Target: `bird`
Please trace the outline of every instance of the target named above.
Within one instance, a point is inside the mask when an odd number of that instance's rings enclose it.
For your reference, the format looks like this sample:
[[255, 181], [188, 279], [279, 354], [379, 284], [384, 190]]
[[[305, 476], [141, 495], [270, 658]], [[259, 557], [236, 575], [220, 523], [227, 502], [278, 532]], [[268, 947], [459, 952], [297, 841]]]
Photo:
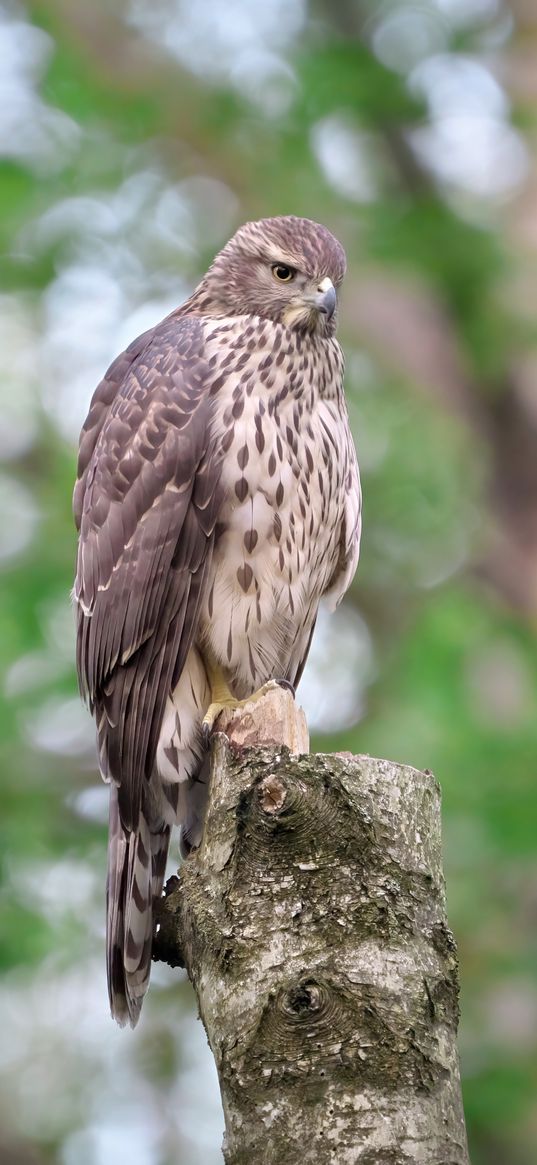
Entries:
[[344, 358], [335, 334], [339, 291], [346, 269], [345, 249], [325, 226], [297, 216], [280, 216], [243, 224], [218, 254], [188, 300], [135, 340], [112, 364], [94, 393], [80, 439], [73, 507], [78, 539], [74, 601], [77, 625], [76, 658], [80, 690], [95, 719], [100, 773], [110, 787], [107, 893], [107, 976], [111, 1014], [121, 1024], [136, 1025], [149, 981], [156, 901], [161, 897], [172, 826], [179, 824], [181, 853], [187, 859], [201, 842], [208, 789], [207, 742], [222, 707], [236, 707], [274, 681], [297, 687], [307, 658], [322, 597], [335, 609], [352, 581], [358, 561], [361, 529], [360, 477], [343, 388]]

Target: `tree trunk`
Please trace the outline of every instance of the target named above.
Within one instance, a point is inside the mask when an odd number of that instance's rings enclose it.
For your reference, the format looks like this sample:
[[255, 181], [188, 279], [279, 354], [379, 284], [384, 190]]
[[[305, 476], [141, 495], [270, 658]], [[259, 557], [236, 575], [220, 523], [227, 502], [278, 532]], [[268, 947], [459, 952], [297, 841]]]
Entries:
[[[214, 736], [210, 803], [203, 842], [169, 885], [162, 906], [154, 956], [187, 968], [218, 1069], [225, 1119], [224, 1157], [227, 1165], [339, 1165], [468, 1164], [457, 1055], [458, 989], [456, 949], [446, 922], [441, 856], [439, 787], [432, 774], [363, 755], [293, 755], [275, 741], [286, 739], [294, 749], [308, 744], [290, 694], [280, 690], [226, 719], [226, 735]], [[253, 738], [264, 747], [243, 748]]]

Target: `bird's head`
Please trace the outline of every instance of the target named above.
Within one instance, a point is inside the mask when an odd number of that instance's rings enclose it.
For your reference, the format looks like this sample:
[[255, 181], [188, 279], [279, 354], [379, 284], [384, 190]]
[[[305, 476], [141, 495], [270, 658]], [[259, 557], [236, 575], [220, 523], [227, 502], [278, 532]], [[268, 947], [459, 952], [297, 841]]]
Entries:
[[337, 293], [346, 269], [345, 253], [341, 245], [325, 227], [310, 220], [288, 216], [265, 219], [243, 225], [216, 257], [201, 285], [197, 297], [205, 314], [226, 315], [256, 315], [279, 322], [290, 328], [305, 332], [332, 335], [336, 325]]

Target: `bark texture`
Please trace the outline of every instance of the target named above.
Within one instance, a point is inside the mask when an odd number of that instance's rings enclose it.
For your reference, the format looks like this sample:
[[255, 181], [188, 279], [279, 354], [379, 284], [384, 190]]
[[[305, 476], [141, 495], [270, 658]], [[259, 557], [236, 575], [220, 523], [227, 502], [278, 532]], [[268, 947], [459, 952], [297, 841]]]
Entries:
[[[163, 901], [154, 957], [188, 968], [219, 1075], [226, 1125], [224, 1156], [227, 1165], [348, 1165], [358, 1162], [369, 1165], [468, 1165], [457, 1050], [458, 984], [456, 949], [446, 921], [441, 855], [439, 786], [431, 774], [383, 760], [347, 755], [294, 755], [271, 742], [293, 716], [290, 693], [270, 693], [254, 707], [226, 719], [226, 733], [214, 737], [211, 797], [201, 849], [186, 861]], [[256, 726], [263, 747], [241, 748]], [[304, 738], [293, 728], [290, 743]]]

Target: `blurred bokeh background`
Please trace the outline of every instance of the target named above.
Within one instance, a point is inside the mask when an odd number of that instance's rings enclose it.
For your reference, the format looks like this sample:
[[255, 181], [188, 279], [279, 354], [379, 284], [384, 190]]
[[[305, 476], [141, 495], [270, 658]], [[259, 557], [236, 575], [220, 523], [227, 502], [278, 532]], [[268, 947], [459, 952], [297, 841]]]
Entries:
[[185, 297], [229, 234], [245, 219], [290, 211], [324, 221], [346, 245], [349, 262], [341, 319], [351, 416], [363, 473], [365, 528], [361, 568], [348, 600], [333, 620], [320, 625], [301, 692], [319, 748], [369, 752], [433, 769], [442, 783], [449, 916], [460, 947], [462, 990], [461, 1052], [468, 1131], [474, 1165], [531, 1165], [537, 1142], [537, 113], [537, 13], [535, 0], [124, 0], [0, 0], [0, 225], [2, 265], [0, 304], [0, 727], [1, 801], [0, 1158], [8, 1165], [116, 1165], [217, 1165], [223, 1121], [213, 1068], [189, 984], [157, 967], [138, 1031], [121, 1033], [108, 1018], [103, 959], [106, 792], [96, 775], [92, 724], [77, 697], [73, 665], [73, 622], [69, 599], [75, 543], [70, 510], [75, 444], [92, 390], [115, 353]]

